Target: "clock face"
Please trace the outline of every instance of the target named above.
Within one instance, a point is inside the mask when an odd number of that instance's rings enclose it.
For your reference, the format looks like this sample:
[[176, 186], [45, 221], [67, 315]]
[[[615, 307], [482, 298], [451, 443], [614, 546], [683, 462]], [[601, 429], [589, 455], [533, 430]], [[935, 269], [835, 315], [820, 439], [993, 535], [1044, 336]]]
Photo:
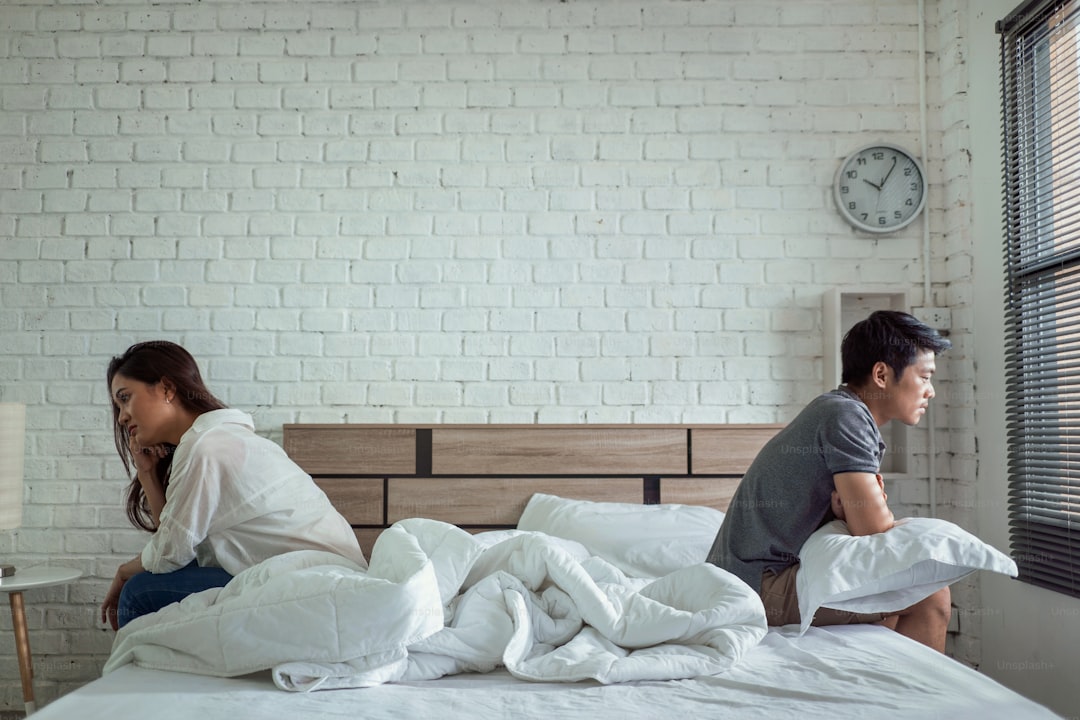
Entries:
[[838, 209], [844, 218], [855, 227], [870, 232], [880, 233], [898, 230], [913, 221], [925, 204], [925, 175], [919, 162], [903, 149], [892, 145], [879, 143], [861, 149], [851, 154], [839, 168], [834, 184], [834, 192]]

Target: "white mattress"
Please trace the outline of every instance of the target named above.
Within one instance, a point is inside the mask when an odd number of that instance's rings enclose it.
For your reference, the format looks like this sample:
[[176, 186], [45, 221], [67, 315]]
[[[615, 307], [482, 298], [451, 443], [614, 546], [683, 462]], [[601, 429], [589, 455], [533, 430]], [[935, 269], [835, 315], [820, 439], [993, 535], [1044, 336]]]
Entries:
[[884, 718], [971, 720], [1056, 718], [1054, 714], [973, 670], [886, 629], [869, 625], [810, 630], [803, 638], [775, 629], [736, 666], [722, 675], [689, 680], [602, 685], [592, 682], [565, 684], [521, 682], [502, 672], [453, 676], [434, 681], [385, 685], [363, 689], [290, 694], [274, 687], [269, 672], [229, 679], [150, 670], [128, 665], [40, 709], [34, 720], [192, 720], [250, 720], [281, 716], [297, 720], [335, 718], [421, 718], [491, 720], [512, 717], [516, 720], [580, 717], [592, 720], [623, 720], [628, 717], [799, 718], [878, 720]]

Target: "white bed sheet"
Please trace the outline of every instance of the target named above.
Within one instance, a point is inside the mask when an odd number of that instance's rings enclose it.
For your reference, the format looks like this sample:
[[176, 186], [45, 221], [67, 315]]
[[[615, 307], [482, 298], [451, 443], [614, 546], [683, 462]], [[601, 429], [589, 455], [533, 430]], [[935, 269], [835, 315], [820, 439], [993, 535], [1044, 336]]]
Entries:
[[288, 693], [276, 689], [268, 672], [230, 679], [167, 672], [127, 666], [41, 708], [34, 720], [192, 720], [252, 720], [273, 717], [296, 719], [355, 718], [392, 719], [430, 717], [468, 720], [575, 718], [622, 720], [627, 717], [800, 718], [879, 720], [883, 718], [970, 720], [1039, 720], [1058, 716], [973, 670], [886, 629], [867, 625], [811, 630], [800, 638], [788, 630], [773, 630], [733, 668], [720, 675], [687, 680], [603, 685], [593, 682], [567, 684], [522, 682], [503, 672], [452, 676], [433, 681], [384, 685], [365, 689]]

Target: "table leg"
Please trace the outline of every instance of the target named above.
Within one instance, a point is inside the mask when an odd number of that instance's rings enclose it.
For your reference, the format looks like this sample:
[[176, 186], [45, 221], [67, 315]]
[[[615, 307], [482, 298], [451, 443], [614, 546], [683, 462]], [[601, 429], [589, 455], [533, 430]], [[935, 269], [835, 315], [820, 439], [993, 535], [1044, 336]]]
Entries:
[[32, 714], [36, 709], [33, 687], [33, 671], [28, 631], [22, 594], [21, 592], [10, 592], [9, 599], [12, 616], [21, 681], [26, 713], [28, 715]]

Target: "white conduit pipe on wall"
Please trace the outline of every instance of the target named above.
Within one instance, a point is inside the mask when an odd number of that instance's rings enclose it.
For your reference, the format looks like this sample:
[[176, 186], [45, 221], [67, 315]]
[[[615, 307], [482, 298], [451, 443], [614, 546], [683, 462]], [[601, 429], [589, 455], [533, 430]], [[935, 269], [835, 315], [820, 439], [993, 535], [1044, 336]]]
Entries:
[[[918, 0], [918, 69], [920, 153], [924, 169], [927, 173], [927, 191], [929, 194], [929, 167], [927, 129], [925, 17], [925, 0]], [[930, 403], [926, 414], [928, 443], [927, 453], [928, 459], [929, 507], [930, 517], [937, 517], [936, 441], [934, 404]], [[935, 306], [932, 296], [931, 274], [930, 209], [928, 202], [922, 212], [923, 254], [923, 280], [924, 284], [923, 305], [927, 307]]]

